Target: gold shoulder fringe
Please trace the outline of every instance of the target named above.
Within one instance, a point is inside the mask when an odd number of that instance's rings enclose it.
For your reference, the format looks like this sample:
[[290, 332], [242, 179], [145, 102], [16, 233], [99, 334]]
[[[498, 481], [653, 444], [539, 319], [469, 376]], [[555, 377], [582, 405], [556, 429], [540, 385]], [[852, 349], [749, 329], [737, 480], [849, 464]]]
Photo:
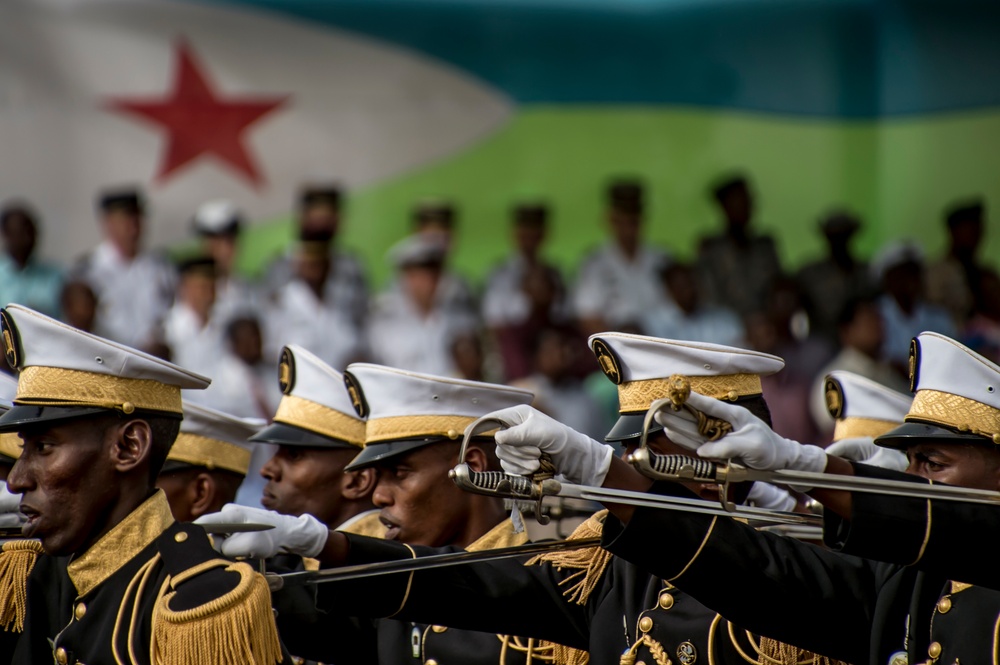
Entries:
[[760, 662], [775, 665], [848, 665], [840, 661], [819, 655], [766, 637], [761, 637], [759, 649], [761, 657]]
[[0, 557], [0, 627], [9, 632], [22, 632], [27, 609], [27, 581], [39, 555], [44, 552], [41, 543], [34, 540], [17, 540], [4, 543]]
[[351, 534], [376, 538], [384, 538], [387, 530], [385, 525], [380, 520], [380, 512], [373, 510], [364, 515], [345, 528], [339, 528], [337, 529]]
[[589, 665], [589, 652], [568, 647], [558, 644], [546, 642], [542, 642], [543, 645], [551, 645], [552, 649], [551, 654], [551, 662], [560, 665]]
[[175, 612], [169, 608], [169, 603], [175, 592], [163, 595], [157, 603], [154, 613], [152, 654], [154, 665], [199, 665], [203, 663], [244, 663], [256, 665], [271, 665], [282, 661], [281, 649], [271, 607], [270, 593], [265, 579], [244, 562], [225, 566], [226, 571], [240, 573], [241, 580], [237, 587], [227, 594], [194, 609]]
[[[578, 571], [559, 582], [564, 586], [568, 585], [563, 594], [571, 602], [581, 605], [585, 605], [612, 558], [612, 554], [599, 546], [571, 551], [546, 553], [535, 557], [528, 561], [526, 565], [538, 565], [546, 562], [559, 570], [567, 569]], [[603, 530], [603, 521], [608, 511], [604, 510], [592, 516], [580, 525], [570, 536], [570, 540], [597, 538], [601, 537]]]

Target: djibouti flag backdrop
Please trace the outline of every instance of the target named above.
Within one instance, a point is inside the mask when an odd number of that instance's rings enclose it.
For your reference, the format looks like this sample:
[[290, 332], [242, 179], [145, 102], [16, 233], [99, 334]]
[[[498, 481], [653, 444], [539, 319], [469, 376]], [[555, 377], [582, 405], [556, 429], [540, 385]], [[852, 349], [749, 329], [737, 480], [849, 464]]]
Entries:
[[[542, 198], [554, 206], [551, 257], [569, 269], [603, 237], [602, 188], [612, 174], [640, 175], [649, 188], [648, 237], [683, 257], [692, 254], [697, 238], [720, 224], [707, 193], [710, 182], [733, 169], [749, 173], [757, 194], [759, 228], [775, 233], [790, 268], [821, 251], [816, 218], [834, 207], [854, 208], [867, 222], [858, 244], [865, 254], [892, 237], [912, 236], [936, 253], [944, 241], [942, 211], [950, 202], [979, 195], [993, 208], [1000, 200], [1000, 3], [989, 0], [352, 0], [7, 0], [0, 34], [0, 198], [23, 197], [43, 213], [45, 253], [65, 261], [96, 242], [92, 197], [100, 186], [129, 182], [146, 186], [151, 203], [150, 243], [163, 246], [185, 241], [193, 208], [208, 198], [231, 198], [253, 218], [240, 261], [246, 272], [255, 273], [290, 240], [289, 217], [297, 186], [304, 180], [337, 179], [351, 190], [343, 242], [361, 253], [378, 281], [386, 277], [385, 249], [408, 231], [411, 203], [424, 197], [452, 197], [461, 209], [456, 266], [478, 278], [508, 251], [509, 209], [514, 200]], [[1000, 237], [988, 232], [987, 253], [1000, 251]]]

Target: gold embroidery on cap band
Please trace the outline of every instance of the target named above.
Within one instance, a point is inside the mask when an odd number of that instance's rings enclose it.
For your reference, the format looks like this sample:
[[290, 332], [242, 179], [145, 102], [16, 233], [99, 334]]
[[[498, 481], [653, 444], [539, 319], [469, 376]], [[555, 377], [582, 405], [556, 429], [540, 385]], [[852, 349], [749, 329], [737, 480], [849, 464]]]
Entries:
[[283, 395], [273, 421], [308, 430], [322, 436], [344, 441], [359, 447], [363, 446], [365, 439], [365, 423], [357, 418], [312, 401], [292, 395]]
[[905, 421], [921, 421], [949, 427], [964, 433], [971, 433], [992, 439], [994, 443], [1000, 444], [1000, 410], [969, 398], [934, 390], [924, 389], [917, 391]]
[[473, 417], [441, 415], [409, 415], [389, 417], [377, 419], [368, 419], [366, 427], [366, 444], [372, 444], [392, 440], [425, 437], [445, 437], [457, 440], [461, 439], [467, 426], [477, 419]]
[[[712, 376], [686, 376], [690, 383], [692, 391], [717, 399], [727, 399], [732, 402], [740, 397], [763, 394], [759, 375], [746, 373], [739, 374]], [[620, 414], [646, 412], [651, 403], [668, 395], [672, 383], [666, 378], [648, 380], [632, 381], [618, 385]]]
[[235, 444], [191, 433], [181, 432], [178, 436], [170, 450], [167, 460], [207, 468], [211, 470], [216, 468], [231, 471], [245, 476], [249, 469], [251, 455], [250, 451]]
[[21, 454], [21, 438], [15, 433], [4, 433], [0, 434], [0, 454], [13, 459], [18, 459]]
[[897, 427], [900, 423], [878, 419], [858, 417], [849, 417], [836, 420], [833, 436], [834, 442], [849, 438], [864, 437], [877, 437]]
[[17, 392], [13, 403], [23, 405], [71, 407], [93, 407], [121, 410], [128, 414], [137, 409], [168, 412], [182, 414], [181, 388], [154, 380], [128, 378], [71, 369], [36, 366], [28, 366], [19, 373]]

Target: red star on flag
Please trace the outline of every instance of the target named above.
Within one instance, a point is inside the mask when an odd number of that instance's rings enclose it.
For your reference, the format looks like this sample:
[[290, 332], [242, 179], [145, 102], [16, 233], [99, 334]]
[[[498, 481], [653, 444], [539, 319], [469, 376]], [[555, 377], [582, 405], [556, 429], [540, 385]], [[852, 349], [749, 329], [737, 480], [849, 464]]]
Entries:
[[163, 97], [156, 99], [114, 99], [109, 102], [109, 108], [130, 114], [156, 126], [167, 135], [167, 145], [156, 179], [162, 183], [185, 166], [202, 156], [213, 156], [247, 179], [256, 188], [264, 181], [259, 169], [244, 143], [245, 136], [251, 126], [286, 102], [290, 96], [222, 97], [217, 91], [185, 42], [181, 40], [176, 46], [176, 66], [172, 90]]

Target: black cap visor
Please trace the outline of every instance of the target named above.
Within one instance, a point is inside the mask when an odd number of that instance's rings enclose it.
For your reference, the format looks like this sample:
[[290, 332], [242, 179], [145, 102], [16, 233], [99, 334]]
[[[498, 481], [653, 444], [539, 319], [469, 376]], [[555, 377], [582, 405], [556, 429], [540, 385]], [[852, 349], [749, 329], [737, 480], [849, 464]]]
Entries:
[[900, 426], [874, 439], [875, 444], [883, 447], [904, 450], [908, 447], [932, 440], [948, 443], [974, 443], [994, 445], [991, 438], [966, 432], [959, 432], [953, 429], [934, 424], [919, 422], [906, 422]]
[[[611, 443], [618, 443], [629, 439], [641, 437], [645, 413], [639, 413], [637, 414], [624, 414], [620, 415], [619, 419], [605, 437], [605, 441]], [[663, 427], [658, 423], [653, 421], [650, 426], [649, 432], [652, 433], [662, 431]]]
[[358, 449], [359, 447], [343, 440], [321, 435], [306, 429], [282, 423], [275, 422], [262, 429], [249, 438], [248, 442], [321, 448], [335, 448]]
[[[0, 433], [17, 432], [38, 425], [55, 425], [63, 421], [103, 414], [122, 413], [116, 410], [97, 407], [67, 407], [24, 405], [16, 404], [0, 417]], [[138, 410], [128, 416], [135, 417], [149, 416], [181, 418], [181, 415], [167, 412], [157, 412]]]
[[360, 470], [437, 442], [448, 441], [454, 441], [446, 437], [426, 437], [417, 439], [398, 440], [380, 443], [369, 444], [344, 468], [348, 471]]

